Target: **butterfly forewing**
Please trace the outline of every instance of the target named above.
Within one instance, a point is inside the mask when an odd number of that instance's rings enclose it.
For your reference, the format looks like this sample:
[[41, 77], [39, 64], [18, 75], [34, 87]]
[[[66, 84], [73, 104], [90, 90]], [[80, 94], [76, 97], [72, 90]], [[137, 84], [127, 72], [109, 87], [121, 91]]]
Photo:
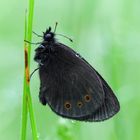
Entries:
[[77, 118], [89, 115], [94, 112], [103, 104], [104, 98], [104, 92], [102, 84], [100, 79], [94, 70], [75, 53], [74, 51], [67, 47], [61, 44], [56, 44], [54, 48], [56, 52], [55, 56], [51, 56], [49, 64], [46, 66], [42, 66], [40, 69], [40, 78], [41, 82], [40, 95], [41, 99], [40, 97], [41, 102], [44, 102], [44, 98], [48, 104], [49, 104], [53, 111], [62, 116], [69, 118]]

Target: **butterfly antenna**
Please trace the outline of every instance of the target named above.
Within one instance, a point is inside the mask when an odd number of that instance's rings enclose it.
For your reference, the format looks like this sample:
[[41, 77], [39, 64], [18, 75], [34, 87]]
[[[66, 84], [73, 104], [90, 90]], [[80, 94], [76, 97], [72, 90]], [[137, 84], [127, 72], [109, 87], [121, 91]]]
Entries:
[[64, 35], [60, 34], [55, 34], [61, 36], [62, 36], [68, 39], [72, 42], [74, 41], [70, 38]]
[[56, 30], [58, 23], [57, 22], [55, 24], [54, 32], [55, 34]]
[[39, 37], [43, 37], [43, 36], [36, 33], [37, 32], [32, 31], [33, 33], [34, 34]]
[[30, 75], [30, 80], [32, 76], [40, 67], [36, 68]]

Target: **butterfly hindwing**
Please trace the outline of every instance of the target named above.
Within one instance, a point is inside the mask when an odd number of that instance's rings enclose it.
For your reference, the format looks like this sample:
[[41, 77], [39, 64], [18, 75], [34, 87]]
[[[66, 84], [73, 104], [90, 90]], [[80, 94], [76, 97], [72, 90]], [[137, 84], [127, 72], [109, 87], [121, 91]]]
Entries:
[[[106, 120], [110, 118], [116, 114], [120, 109], [119, 101], [118, 100], [112, 90], [107, 83], [97, 71], [89, 65], [96, 73], [100, 79], [103, 86], [103, 88], [105, 95], [104, 101], [102, 105], [94, 112], [89, 115], [82, 117], [81, 117], [76, 120], [87, 121], [101, 121]], [[88, 65], [88, 62], [84, 59], [82, 57], [83, 61], [85, 61]]]
[[91, 121], [89, 120], [94, 121], [92, 120], [96, 121], [100, 121], [108, 119], [113, 116], [120, 110], [120, 106], [118, 101], [112, 90], [107, 83], [101, 76], [98, 72], [96, 72], [102, 81], [103, 88], [105, 93], [105, 98], [104, 102], [100, 108], [94, 113], [89, 116], [88, 120]]
[[116, 114], [120, 109], [120, 106], [118, 101], [116, 97], [111, 89], [102, 77], [99, 77], [102, 79], [102, 83], [104, 88], [105, 95], [105, 99], [104, 102], [101, 107], [94, 112], [89, 115], [82, 117], [78, 118], [78, 120], [85, 121], [101, 121], [106, 120], [110, 118]]

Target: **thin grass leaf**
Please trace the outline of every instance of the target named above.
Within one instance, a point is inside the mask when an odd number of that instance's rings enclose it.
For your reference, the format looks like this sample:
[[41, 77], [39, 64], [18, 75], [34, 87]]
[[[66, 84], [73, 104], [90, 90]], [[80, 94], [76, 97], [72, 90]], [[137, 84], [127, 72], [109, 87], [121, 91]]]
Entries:
[[[30, 50], [31, 45], [29, 43], [25, 42], [24, 45], [25, 61], [25, 66], [24, 81], [23, 102], [22, 119], [22, 130], [21, 139], [24, 140], [26, 139], [27, 120], [27, 114], [28, 112], [26, 111], [30, 111], [29, 112], [30, 119], [32, 132], [33, 138], [34, 140], [38, 140], [36, 124], [35, 121], [33, 108], [31, 95], [30, 90], [30, 77], [29, 79], [30, 75], [30, 52], [31, 48]], [[25, 40], [31, 41], [32, 36], [32, 32], [33, 16], [34, 4], [34, 0], [29, 0], [29, 9], [28, 20], [27, 22], [27, 17], [26, 15], [25, 22]]]

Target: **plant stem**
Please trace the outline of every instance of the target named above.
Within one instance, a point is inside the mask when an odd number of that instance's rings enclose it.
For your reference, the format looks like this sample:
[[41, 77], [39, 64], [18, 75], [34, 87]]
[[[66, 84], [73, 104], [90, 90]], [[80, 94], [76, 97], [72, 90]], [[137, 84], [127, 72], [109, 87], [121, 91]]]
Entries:
[[[28, 29], [27, 40], [30, 41], [31, 41], [32, 37], [32, 29], [33, 19], [34, 5], [34, 0], [29, 0], [29, 9], [28, 22]], [[30, 65], [30, 52], [31, 48], [30, 50], [31, 44], [28, 43], [28, 55], [29, 67]]]
[[[31, 45], [30, 44], [25, 42], [24, 45], [25, 61], [25, 65], [24, 82], [24, 87], [23, 96], [22, 119], [22, 126], [21, 130], [22, 128], [21, 140], [25, 140], [26, 138], [27, 121], [27, 114], [29, 110], [29, 113], [31, 125], [32, 132], [33, 138], [35, 140], [37, 140], [38, 139], [37, 134], [37, 130], [35, 121], [33, 108], [31, 95], [30, 92], [30, 77], [29, 79], [30, 71], [30, 52], [31, 48], [30, 50]], [[27, 21], [26, 17], [25, 19], [25, 35], [24, 39], [30, 41], [31, 41], [32, 37], [32, 30], [33, 18], [34, 4], [34, 0], [29, 0], [29, 10], [28, 19], [28, 24]]]
[[26, 135], [27, 121], [27, 116], [28, 110], [27, 112], [28, 107], [27, 109], [26, 95], [26, 90], [25, 81], [25, 77], [24, 80], [24, 84], [23, 95], [23, 99], [22, 112], [22, 122], [21, 135], [21, 140], [25, 140], [26, 139]]
[[[28, 110], [27, 105], [26, 95], [27, 97], [26, 93], [27, 95], [26, 90], [26, 79], [25, 75], [26, 77], [25, 70], [24, 68], [24, 83], [23, 94], [22, 109], [22, 120], [21, 135], [21, 140], [25, 140], [26, 139], [26, 135], [27, 121], [27, 115], [28, 111], [27, 108]], [[25, 12], [25, 22], [24, 35], [24, 39], [26, 39], [27, 33], [27, 17]], [[25, 48], [25, 42], [24, 44], [24, 50]]]

